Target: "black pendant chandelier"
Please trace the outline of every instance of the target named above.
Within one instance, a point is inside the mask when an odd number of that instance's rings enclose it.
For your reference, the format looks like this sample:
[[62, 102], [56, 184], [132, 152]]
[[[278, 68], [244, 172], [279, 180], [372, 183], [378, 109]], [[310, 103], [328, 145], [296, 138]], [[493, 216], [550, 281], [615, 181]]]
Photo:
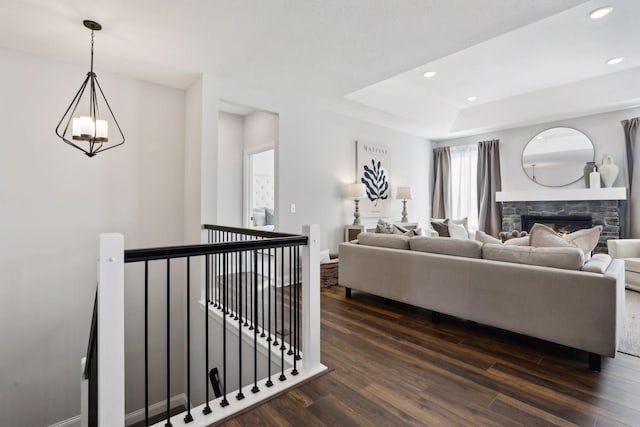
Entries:
[[[85, 27], [91, 30], [91, 67], [85, 79], [60, 121], [56, 129], [56, 134], [66, 143], [84, 152], [87, 156], [92, 157], [98, 153], [124, 144], [125, 138], [98, 81], [97, 77], [93, 70], [94, 44], [94, 31], [100, 31], [102, 27], [99, 23], [89, 20], [84, 20], [83, 23]], [[109, 126], [111, 122], [112, 135], [115, 126], [116, 138], [109, 138]]]

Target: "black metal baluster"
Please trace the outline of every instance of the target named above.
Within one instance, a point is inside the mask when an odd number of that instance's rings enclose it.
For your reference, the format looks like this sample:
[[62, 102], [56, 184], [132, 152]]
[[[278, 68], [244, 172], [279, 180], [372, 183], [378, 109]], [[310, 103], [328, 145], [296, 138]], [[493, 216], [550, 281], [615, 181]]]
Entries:
[[293, 355], [292, 340], [293, 334], [292, 311], [292, 307], [293, 301], [292, 294], [293, 288], [295, 285], [295, 273], [293, 269], [294, 264], [292, 255], [292, 251], [293, 247], [289, 246], [289, 300], [289, 347], [287, 355]]
[[[209, 405], [210, 398], [209, 397], [209, 383], [208, 379], [209, 367], [209, 325], [208, 304], [205, 303], [205, 308], [204, 312], [205, 316], [205, 389], [206, 389], [205, 393], [206, 399], [205, 406], [202, 411], [204, 415], [209, 415], [212, 411]], [[209, 257], [205, 255], [205, 294], [205, 301], [209, 301], [209, 283], [207, 283], [209, 280], [209, 271], [210, 267], [209, 262]]]
[[[236, 396], [236, 400], [241, 400], [245, 397], [242, 391], [242, 313], [242, 306], [240, 303], [239, 306], [240, 314], [239, 312], [238, 331], [238, 354], [239, 368], [238, 372], [239, 378], [238, 382], [239, 386], [239, 390]], [[242, 270], [242, 256], [240, 256], [240, 263], [238, 267], [240, 273]], [[242, 283], [240, 283], [240, 286], [238, 286], [240, 294], [240, 299], [242, 299]]]
[[294, 250], [294, 287], [293, 293], [294, 297], [290, 304], [293, 304], [294, 325], [293, 327], [292, 338], [290, 341], [290, 349], [295, 346], [293, 361], [293, 369], [291, 373], [293, 375], [298, 375], [297, 364], [298, 340], [297, 342], [299, 323], [298, 311], [299, 279], [299, 255], [298, 251], [299, 247], [295, 245]]
[[273, 289], [274, 303], [273, 307], [274, 313], [274, 332], [273, 336], [274, 338], [273, 343], [273, 347], [279, 345], [278, 338], [278, 325], [277, 306], [278, 302], [277, 287], [278, 268], [277, 257], [278, 252], [277, 248], [274, 248], [274, 291]]
[[[247, 313], [249, 318], [249, 326], [250, 324], [249, 330], [254, 330], [256, 325], [255, 324], [254, 312], [253, 308], [255, 304], [254, 297], [253, 289], [254, 283], [254, 274], [249, 274], [248, 283], [248, 288], [250, 292], [249, 299], [249, 306], [247, 306]], [[248, 240], [253, 240], [253, 236], [248, 236]], [[253, 268], [255, 272], [255, 265], [254, 264]], [[249, 256], [249, 254], [246, 255]]]
[[187, 301], [187, 332], [186, 330], [187, 338], [187, 414], [184, 418], [184, 422], [188, 423], [194, 420], [191, 414], [191, 396], [190, 389], [191, 391], [190, 370], [190, 257], [187, 257], [187, 263], [186, 267], [187, 271], [187, 283], [186, 287]]
[[[271, 272], [271, 264], [269, 261], [268, 267], [268, 284], [269, 288], [267, 289], [268, 301], [268, 315], [267, 313], [268, 330], [267, 343], [271, 342], [271, 332], [272, 334], [271, 325], [271, 294], [270, 290]], [[268, 379], [265, 386], [270, 387], [274, 385], [271, 379], [272, 372], [271, 361], [272, 353], [271, 349], [267, 345], [268, 359]], [[271, 259], [271, 247], [268, 249], [269, 259]], [[275, 281], [274, 283], [274, 289], [275, 287]]]
[[223, 326], [222, 324], [223, 332], [223, 398], [220, 404], [224, 408], [229, 405], [227, 398], [227, 390], [226, 386], [227, 382], [227, 327], [226, 322], [228, 314], [227, 306], [228, 302], [227, 297], [228, 273], [228, 252], [223, 254], [223, 288], [222, 286], [223, 295], [222, 300], [224, 305], [223, 310]]
[[261, 254], [261, 310], [262, 308], [261, 336], [262, 338], [266, 337], [265, 328], [265, 307], [264, 302], [265, 304], [264, 297], [264, 280], [265, 278], [264, 273], [265, 253], [265, 249], [262, 249]]
[[167, 299], [166, 308], [166, 317], [167, 339], [166, 343], [167, 357], [167, 369], [166, 406], [166, 418], [167, 422], [165, 424], [166, 427], [171, 427], [172, 425], [170, 418], [170, 259], [167, 259], [167, 278], [166, 295]]
[[148, 333], [148, 288], [148, 261], [145, 261], [144, 297], [144, 327], [145, 331], [144, 342], [145, 349], [144, 353], [145, 363], [145, 426], [149, 426], [149, 356]]
[[[246, 275], [241, 269], [241, 273], [244, 279], [244, 292], [245, 296], [244, 307], [245, 308], [244, 313], [244, 325], [245, 327], [249, 326], [248, 320], [250, 311], [248, 308], [249, 307], [248, 302], [248, 298], [250, 294], [247, 289], [249, 282], [248, 277], [250, 277], [247, 270]], [[245, 269], [249, 270], [248, 269], [249, 264], [247, 261], [247, 256], [248, 256], [247, 252], [243, 252]], [[246, 240], [247, 236], [242, 234], [241, 240]]]
[[300, 322], [301, 318], [301, 297], [302, 287], [301, 268], [300, 249], [299, 244], [296, 249], [298, 263], [298, 267], [297, 269], [298, 273], [297, 288], [296, 306], [297, 312], [297, 333], [295, 343], [296, 341], [296, 351], [295, 360], [300, 360], [301, 358], [300, 354], [301, 342], [301, 326]]
[[235, 290], [235, 315], [234, 320], [238, 320], [239, 294], [239, 276], [237, 273], [237, 266], [239, 265], [240, 261], [239, 261], [241, 256], [240, 252], [236, 252], [236, 274], [234, 274]]
[[[258, 304], [256, 303], [258, 296], [258, 290], [257, 286], [258, 282], [257, 278], [258, 272], [258, 254], [257, 250], [253, 250], [254, 258], [254, 270], [253, 274], [254, 278], [253, 290], [254, 300], [253, 309], [254, 319], [257, 319], [258, 315]], [[257, 384], [257, 345], [258, 329], [256, 324], [254, 331], [254, 385], [252, 389], [252, 393], [256, 393], [260, 391], [260, 390]]]
[[284, 263], [285, 261], [284, 247], [281, 248], [281, 280], [282, 284], [281, 293], [281, 311], [280, 309], [281, 317], [281, 334], [282, 332], [281, 341], [281, 348], [280, 346], [281, 354], [281, 373], [278, 380], [282, 381], [286, 380], [286, 376], [284, 374], [284, 354], [286, 347], [285, 348], [284, 327], [284, 318], [285, 310], [284, 297], [285, 293], [284, 288], [284, 279], [285, 267]]

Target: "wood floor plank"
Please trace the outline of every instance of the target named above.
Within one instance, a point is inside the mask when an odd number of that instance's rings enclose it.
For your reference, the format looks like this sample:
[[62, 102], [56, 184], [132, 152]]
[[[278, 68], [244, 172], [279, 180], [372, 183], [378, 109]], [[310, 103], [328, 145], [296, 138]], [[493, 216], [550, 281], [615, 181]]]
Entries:
[[602, 373], [589, 372], [586, 361], [586, 353], [538, 340], [480, 325], [474, 327], [462, 319], [447, 317], [438, 325], [431, 324], [429, 311], [358, 292], [350, 299], [345, 299], [343, 287], [322, 288], [322, 359], [333, 371], [276, 398], [245, 414], [241, 414], [226, 424], [230, 426], [405, 426], [495, 425], [500, 426], [556, 425], [561, 426], [640, 426], [640, 358], [620, 354], [614, 359], [604, 358]]

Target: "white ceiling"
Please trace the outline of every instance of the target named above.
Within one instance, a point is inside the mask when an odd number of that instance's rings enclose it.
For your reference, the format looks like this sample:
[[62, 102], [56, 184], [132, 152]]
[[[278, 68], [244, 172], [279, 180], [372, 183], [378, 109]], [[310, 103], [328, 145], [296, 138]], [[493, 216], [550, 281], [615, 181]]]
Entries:
[[[234, 83], [280, 95], [300, 97], [345, 114], [427, 137], [437, 139], [635, 105], [640, 99], [638, 48], [630, 44], [640, 39], [634, 17], [640, 16], [639, 0], [481, 0], [79, 0], [0, 0], [0, 46], [80, 65], [88, 64], [89, 34], [80, 21], [93, 18], [105, 27], [96, 37], [96, 71], [105, 70], [182, 88], [188, 87], [201, 72], [209, 72]], [[587, 12], [606, 3], [615, 7], [611, 15], [598, 22], [587, 19]], [[604, 59], [623, 54], [626, 61], [614, 67], [604, 66]], [[433, 68], [439, 74], [429, 82], [422, 77], [422, 71]], [[480, 98], [471, 106], [464, 99], [472, 94]]]

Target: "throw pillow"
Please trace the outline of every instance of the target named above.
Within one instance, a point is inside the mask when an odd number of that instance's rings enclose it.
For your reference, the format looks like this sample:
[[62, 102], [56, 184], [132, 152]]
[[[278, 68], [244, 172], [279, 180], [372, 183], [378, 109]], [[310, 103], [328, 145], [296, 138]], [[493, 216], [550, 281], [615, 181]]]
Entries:
[[502, 243], [500, 239], [494, 237], [482, 231], [478, 230], [477, 230], [475, 234], [475, 239], [480, 242], [484, 244], [485, 243], [489, 243], [500, 244]]
[[469, 236], [467, 231], [463, 225], [460, 225], [450, 221], [450, 222], [447, 223], [449, 235], [452, 238], [469, 240]]
[[319, 253], [320, 263], [328, 263], [330, 260], [330, 249], [320, 250]]
[[401, 231], [405, 228], [403, 227], [398, 227], [394, 225], [392, 234], [399, 235], [403, 235], [408, 237], [412, 237], [414, 236], [414, 232], [411, 230]]
[[575, 231], [571, 233], [564, 237], [564, 240], [572, 243], [576, 246], [582, 249], [585, 254], [590, 254], [596, 247], [598, 243], [603, 227], [599, 225], [589, 229], [583, 229]]
[[553, 246], [566, 247], [568, 246], [580, 248], [587, 258], [596, 247], [603, 227], [599, 225], [589, 229], [578, 230], [565, 236], [559, 234], [549, 227], [541, 224], [536, 223], [531, 231], [531, 246], [546, 247]]
[[510, 239], [505, 241], [504, 244], [506, 246], [530, 246], [530, 236], [526, 235], [522, 237], [512, 238]]
[[560, 235], [550, 227], [539, 223], [535, 223], [531, 230], [530, 237], [530, 245], [534, 247], [577, 247], [571, 242], [567, 241]]
[[441, 237], [450, 237], [448, 226], [449, 219], [446, 219], [442, 221], [437, 220], [433, 220], [432, 219], [431, 224], [433, 228], [438, 234]]
[[375, 233], [393, 234], [393, 225], [390, 223], [382, 219], [379, 219], [377, 224]]

